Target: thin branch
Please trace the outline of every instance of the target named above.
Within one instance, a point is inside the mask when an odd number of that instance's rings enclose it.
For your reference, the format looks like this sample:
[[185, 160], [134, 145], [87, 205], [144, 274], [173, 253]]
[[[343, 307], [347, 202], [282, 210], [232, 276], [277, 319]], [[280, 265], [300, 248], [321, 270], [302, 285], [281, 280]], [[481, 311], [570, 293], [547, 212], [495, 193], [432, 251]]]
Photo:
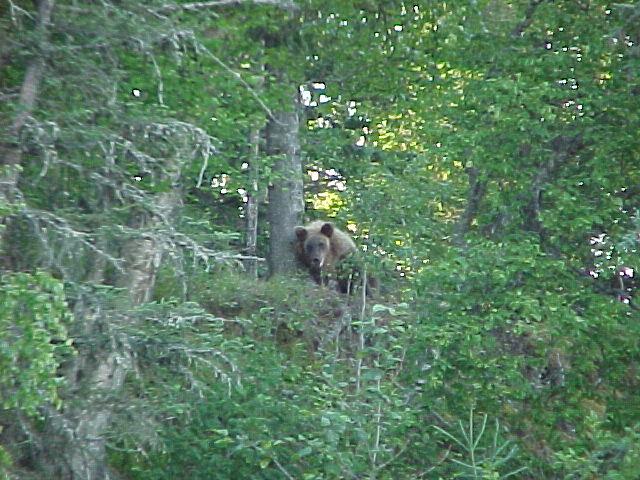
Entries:
[[165, 106], [164, 103], [163, 97], [164, 85], [163, 80], [162, 73], [154, 55], [150, 51], [148, 54], [154, 66], [154, 69], [158, 83], [158, 92], [157, 90], [158, 101], [161, 106]]
[[199, 173], [198, 179], [196, 184], [196, 188], [200, 188], [203, 180], [204, 174], [208, 166], [208, 157], [207, 155], [203, 155], [203, 163], [201, 169]]
[[409, 446], [410, 440], [407, 440], [402, 447], [395, 455], [385, 462], [380, 465], [376, 468], [376, 471], [379, 471], [385, 468], [392, 463], [396, 461], [399, 457], [403, 455]]
[[[372, 466], [375, 470], [379, 470], [376, 466], [377, 459], [377, 455], [380, 450], [380, 445], [382, 430], [382, 400], [379, 399], [376, 413], [374, 414], [376, 426], [375, 438], [373, 448], [372, 456], [371, 460]], [[378, 378], [376, 388], [377, 393], [381, 393], [380, 390], [381, 384], [381, 380], [382, 379]]]
[[11, 0], [9, 0], [10, 10], [10, 15], [13, 23], [17, 26], [18, 24], [18, 20], [16, 14], [24, 15], [25, 16], [33, 20], [33, 15], [31, 14], [27, 11], [17, 5]]
[[[201, 42], [197, 38], [193, 31], [189, 30], [173, 30], [166, 34], [159, 36], [157, 40], [170, 42], [176, 50], [179, 50], [180, 41], [190, 41], [197, 54], [203, 53], [210, 58], [244, 87], [257, 102], [266, 113], [271, 120], [280, 125], [283, 124], [276, 119], [274, 115], [267, 105], [262, 100], [258, 94], [244, 79], [240, 74], [231, 68], [212, 52]], [[147, 50], [144, 43], [141, 39], [134, 38], [140, 45], [142, 51]]]
[[272, 457], [272, 459], [275, 464], [281, 472], [285, 475], [288, 480], [295, 480], [279, 462], [276, 457]]
[[20, 211], [25, 217], [33, 221], [42, 222], [48, 225], [51, 230], [56, 231], [61, 235], [74, 240], [86, 247], [97, 255], [109, 261], [115, 268], [124, 273], [123, 265], [123, 260], [115, 257], [95, 246], [90, 240], [92, 238], [90, 234], [76, 230], [65, 219], [47, 211], [33, 209], [28, 207], [23, 207]]
[[[358, 333], [359, 352], [361, 353], [364, 351], [365, 345], [364, 324], [366, 313], [366, 266], [363, 268], [362, 281], [363, 286], [361, 296], [362, 305], [360, 313]], [[356, 371], [356, 393], [359, 394], [361, 387], [361, 380], [363, 364], [363, 355], [358, 355]]]
[[251, 95], [258, 103], [267, 114], [272, 121], [277, 124], [283, 126], [284, 124], [276, 118], [270, 109], [262, 100], [257, 93], [244, 79], [240, 74], [229, 67], [219, 58], [208, 49], [202, 45], [199, 47], [211, 58], [234, 78], [243, 86], [244, 86]]
[[260, 5], [272, 5], [287, 10], [298, 10], [298, 6], [293, 1], [281, 0], [217, 0], [211, 1], [195, 2], [183, 4], [167, 4], [156, 9], [153, 11], [160, 13], [170, 12], [182, 10], [191, 11], [195, 11], [212, 8], [221, 7], [232, 5], [239, 5], [249, 3]]
[[[19, 93], [15, 92], [13, 93], [0, 93], [0, 101], [6, 101], [15, 98], [19, 97]], [[0, 69], [2, 67], [1, 63], [0, 65]]]
[[527, 9], [525, 13], [525, 17], [514, 29], [511, 33], [511, 37], [518, 38], [523, 36], [526, 29], [532, 24], [534, 15], [537, 9], [545, 0], [532, 0]]

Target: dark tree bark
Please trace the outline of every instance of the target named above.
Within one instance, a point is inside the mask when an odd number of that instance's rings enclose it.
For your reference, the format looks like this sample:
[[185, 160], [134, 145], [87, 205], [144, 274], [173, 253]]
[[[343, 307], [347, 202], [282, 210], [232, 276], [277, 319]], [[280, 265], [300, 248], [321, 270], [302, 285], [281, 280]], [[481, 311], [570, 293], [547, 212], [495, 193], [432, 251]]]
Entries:
[[297, 94], [292, 99], [292, 106], [290, 110], [277, 113], [267, 126], [267, 147], [269, 155], [280, 155], [273, 168], [274, 179], [269, 189], [269, 195], [268, 218], [270, 226], [270, 240], [269, 266], [271, 275], [281, 274], [293, 271], [296, 266], [296, 260], [292, 246], [295, 239], [294, 227], [299, 225], [304, 211], [302, 171], [299, 138], [299, 122], [298, 101]]
[[454, 227], [454, 237], [453, 235], [454, 244], [458, 246], [464, 246], [466, 242], [464, 238], [479, 210], [481, 201], [486, 192], [486, 181], [479, 178], [479, 171], [474, 167], [466, 169], [469, 179], [469, 188], [467, 205], [462, 215]]
[[542, 208], [542, 202], [543, 192], [548, 183], [552, 182], [558, 169], [579, 152], [584, 147], [584, 143], [580, 135], [570, 137], [561, 135], [552, 140], [549, 145], [552, 152], [548, 160], [538, 168], [532, 182], [528, 201], [523, 208], [523, 213], [524, 221], [523, 228], [538, 234], [544, 243], [546, 235], [540, 216]]

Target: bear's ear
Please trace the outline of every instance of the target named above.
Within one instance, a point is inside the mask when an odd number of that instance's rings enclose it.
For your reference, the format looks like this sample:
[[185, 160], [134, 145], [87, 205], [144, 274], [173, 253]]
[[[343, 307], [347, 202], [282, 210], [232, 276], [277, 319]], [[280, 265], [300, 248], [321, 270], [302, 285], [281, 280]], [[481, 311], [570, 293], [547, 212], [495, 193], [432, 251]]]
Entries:
[[299, 241], [303, 241], [307, 239], [308, 233], [305, 227], [298, 226], [296, 227], [295, 228], [295, 232], [296, 236]]
[[334, 230], [334, 228], [332, 224], [327, 222], [322, 225], [320, 232], [326, 236], [326, 237], [331, 238], [333, 234]]

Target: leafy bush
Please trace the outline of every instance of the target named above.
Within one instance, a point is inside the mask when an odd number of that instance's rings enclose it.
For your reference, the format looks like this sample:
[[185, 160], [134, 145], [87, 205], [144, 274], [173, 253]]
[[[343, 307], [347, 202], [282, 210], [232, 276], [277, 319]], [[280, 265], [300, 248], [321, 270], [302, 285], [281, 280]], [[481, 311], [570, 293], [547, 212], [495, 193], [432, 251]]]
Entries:
[[3, 274], [0, 278], [0, 390], [3, 403], [2, 407], [6, 409], [16, 408], [30, 415], [36, 414], [38, 406], [47, 401], [59, 403], [57, 390], [63, 379], [57, 375], [57, 370], [63, 358], [73, 352], [72, 344], [73, 340], [67, 337], [66, 327], [72, 318], [65, 300], [63, 284], [43, 271], [32, 274], [26, 273]]

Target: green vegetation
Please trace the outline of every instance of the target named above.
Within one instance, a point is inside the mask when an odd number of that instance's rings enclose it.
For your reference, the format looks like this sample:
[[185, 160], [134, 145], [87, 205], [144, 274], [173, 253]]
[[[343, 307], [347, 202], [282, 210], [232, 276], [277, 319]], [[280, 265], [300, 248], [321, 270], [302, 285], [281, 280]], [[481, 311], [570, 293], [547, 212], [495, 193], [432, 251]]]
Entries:
[[70, 322], [70, 315], [65, 301], [62, 283], [42, 272], [37, 272], [32, 275], [25, 273], [5, 274], [0, 280], [0, 336], [3, 340], [0, 344], [0, 392], [2, 392], [3, 409], [16, 409], [30, 415], [36, 414], [37, 408], [44, 400], [58, 404], [57, 388], [62, 382], [62, 378], [57, 376], [56, 372], [65, 356], [73, 352], [72, 345], [73, 340], [67, 338], [66, 327]]
[[[637, 281], [640, 251], [640, 4], [581, 0], [475, 0], [417, 2], [320, 0], [243, 2], [12, 0], [0, 5], [0, 82], [0, 474], [9, 479], [61, 478], [196, 479], [636, 479], [640, 470], [640, 320]], [[289, 153], [272, 148], [271, 137], [300, 91], [300, 129], [284, 132], [300, 144], [306, 220], [327, 217], [352, 234], [363, 252], [356, 261], [383, 283], [372, 298], [342, 295], [312, 283], [303, 272], [268, 277], [270, 191], [282, 185], [277, 166]], [[252, 201], [259, 211], [257, 227], [248, 220]], [[257, 229], [257, 260], [247, 241]]]

